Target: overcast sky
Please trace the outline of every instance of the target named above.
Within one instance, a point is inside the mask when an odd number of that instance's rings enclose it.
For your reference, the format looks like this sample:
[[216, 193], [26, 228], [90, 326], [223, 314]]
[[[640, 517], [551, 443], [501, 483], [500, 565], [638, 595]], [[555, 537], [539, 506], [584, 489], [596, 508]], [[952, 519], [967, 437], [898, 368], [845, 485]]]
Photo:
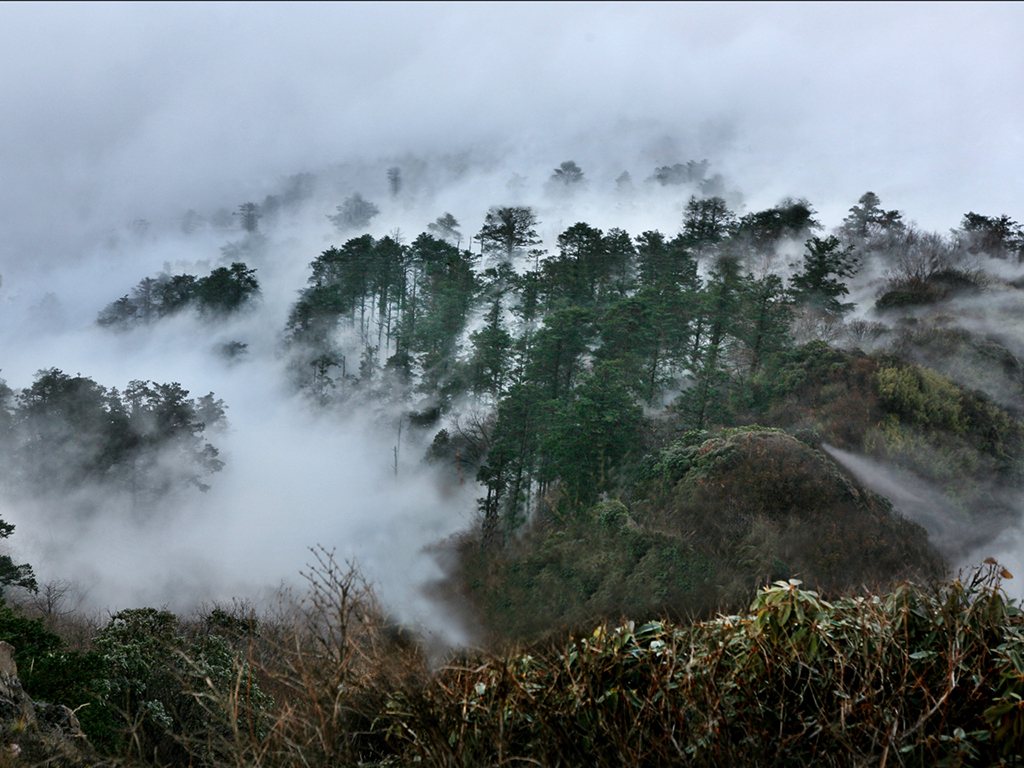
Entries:
[[254, 196], [281, 175], [355, 157], [487, 148], [549, 168], [569, 156], [624, 165], [643, 154], [659, 162], [705, 156], [756, 204], [770, 205], [786, 194], [805, 195], [831, 220], [870, 188], [927, 228], [953, 227], [967, 209], [1023, 217], [1024, 93], [1024, 5], [1017, 3], [506, 3], [453, 3], [1, 4], [0, 9], [0, 209], [5, 261], [49, 255], [78, 224], [156, 215], [162, 207], [180, 208]]

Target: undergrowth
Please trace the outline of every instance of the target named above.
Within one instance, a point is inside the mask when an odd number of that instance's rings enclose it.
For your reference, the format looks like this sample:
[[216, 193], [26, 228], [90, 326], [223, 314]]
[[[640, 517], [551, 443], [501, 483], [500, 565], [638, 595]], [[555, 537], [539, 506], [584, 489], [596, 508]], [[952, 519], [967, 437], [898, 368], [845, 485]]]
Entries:
[[[223, 744], [194, 744], [197, 764], [216, 754], [216, 765], [284, 766], [373, 765], [491, 766], [829, 765], [1015, 765], [1024, 757], [1024, 621], [1000, 585], [1010, 574], [992, 561], [962, 578], [932, 588], [908, 583], [885, 594], [866, 594], [827, 600], [795, 580], [777, 582], [759, 591], [747, 612], [689, 624], [660, 621], [601, 625], [585, 633], [497, 652], [462, 652], [432, 669], [426, 654], [380, 619], [350, 572], [330, 563], [293, 635], [255, 638], [244, 661], [276, 701], [269, 725], [258, 734], [248, 727], [223, 730]], [[247, 711], [243, 684], [219, 692], [203, 691], [200, 697], [218, 713]]]

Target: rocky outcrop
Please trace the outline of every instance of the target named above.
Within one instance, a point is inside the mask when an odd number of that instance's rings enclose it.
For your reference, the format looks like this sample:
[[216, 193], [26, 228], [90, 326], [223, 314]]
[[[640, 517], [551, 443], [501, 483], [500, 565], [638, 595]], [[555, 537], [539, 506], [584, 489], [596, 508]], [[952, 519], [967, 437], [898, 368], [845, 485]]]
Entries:
[[25, 692], [20, 681], [14, 657], [14, 649], [9, 643], [0, 641], [0, 749], [4, 749], [7, 758], [14, 758], [14, 764], [54, 766], [60, 768], [81, 768], [99, 765], [73, 711], [62, 705], [33, 701]]

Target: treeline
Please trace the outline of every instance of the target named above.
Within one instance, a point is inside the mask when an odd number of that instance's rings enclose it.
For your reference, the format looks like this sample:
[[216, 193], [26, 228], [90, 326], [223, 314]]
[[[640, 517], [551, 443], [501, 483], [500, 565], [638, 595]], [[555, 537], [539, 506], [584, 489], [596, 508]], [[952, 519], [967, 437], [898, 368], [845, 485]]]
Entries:
[[[689, 199], [677, 236], [650, 231], [634, 237], [619, 228], [603, 231], [581, 221], [561, 233], [553, 255], [539, 249], [536, 212], [526, 206], [491, 208], [477, 236], [479, 254], [458, 249], [458, 221], [448, 213], [410, 244], [364, 235], [324, 252], [311, 265], [311, 276], [287, 322], [300, 381], [323, 400], [372, 383], [426, 396], [436, 413], [446, 413], [462, 396], [471, 395], [497, 406], [489, 423], [439, 433], [433, 454], [476, 455], [485, 494], [482, 504], [485, 527], [512, 531], [529, 512], [532, 499], [549, 498], [557, 485], [559, 499], [571, 505], [589, 504], [613, 486], [619, 465], [634, 451], [644, 408], [671, 406], [690, 429], [723, 422], [726, 412], [756, 407], [761, 382], [771, 377], [773, 360], [793, 346], [798, 328], [834, 326], [849, 309], [847, 282], [865, 259], [921, 247], [919, 234], [903, 224], [901, 213], [882, 209], [876, 195], [867, 193], [834, 235], [824, 235], [809, 202], [793, 200], [739, 217], [719, 197]], [[803, 254], [796, 264], [782, 263], [777, 254], [783, 242], [803, 243]], [[964, 238], [975, 244], [979, 217], [965, 220]]]
[[211, 393], [195, 399], [179, 384], [133, 380], [122, 390], [104, 387], [89, 377], [69, 374], [55, 368], [39, 371], [32, 385], [15, 393], [0, 380], [0, 482], [17, 497], [40, 500], [58, 497], [82, 499], [82, 490], [95, 488], [127, 494], [138, 512], [142, 515], [150, 504], [175, 488], [190, 487], [207, 490], [207, 479], [223, 467], [216, 448], [207, 441], [207, 432], [224, 423], [226, 406]]
[[[313, 262], [310, 282], [291, 312], [287, 325], [291, 341], [304, 351], [305, 382], [320, 394], [356, 379], [372, 382], [381, 363], [407, 381], [416, 367], [426, 389], [442, 388], [454, 359], [456, 341], [463, 330], [478, 289], [470, 254], [424, 233], [408, 247], [389, 237], [377, 240], [367, 235], [347, 241], [343, 247], [329, 249]], [[354, 336], [361, 354], [352, 364], [339, 344], [339, 325], [344, 322]]]
[[98, 314], [97, 323], [103, 327], [124, 328], [152, 322], [192, 307], [207, 315], [221, 315], [236, 311], [259, 294], [259, 284], [254, 271], [242, 262], [234, 262], [228, 267], [216, 267], [208, 276], [200, 277], [186, 273], [175, 275], [163, 274], [142, 279], [131, 292], [112, 302]]

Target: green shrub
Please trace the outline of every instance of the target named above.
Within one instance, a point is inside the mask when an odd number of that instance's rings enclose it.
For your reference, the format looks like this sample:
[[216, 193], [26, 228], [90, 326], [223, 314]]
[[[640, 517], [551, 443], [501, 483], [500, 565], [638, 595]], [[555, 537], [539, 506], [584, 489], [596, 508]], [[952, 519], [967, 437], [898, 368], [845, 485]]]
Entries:
[[398, 762], [456, 766], [525, 764], [610, 766], [725, 765], [1011, 765], [1024, 759], [1024, 622], [1016, 605], [1008, 600], [999, 583], [1000, 568], [993, 563], [968, 578], [933, 588], [905, 584], [890, 592], [826, 600], [794, 579], [761, 589], [748, 612], [688, 625], [659, 621], [599, 627], [568, 638], [494, 656], [460, 658], [440, 669], [432, 679], [396, 690], [381, 721]]
[[901, 416], [920, 426], [947, 430], [961, 436], [967, 429], [961, 406], [961, 389], [946, 378], [928, 369], [914, 366], [880, 367], [876, 375], [878, 391], [884, 403]]

